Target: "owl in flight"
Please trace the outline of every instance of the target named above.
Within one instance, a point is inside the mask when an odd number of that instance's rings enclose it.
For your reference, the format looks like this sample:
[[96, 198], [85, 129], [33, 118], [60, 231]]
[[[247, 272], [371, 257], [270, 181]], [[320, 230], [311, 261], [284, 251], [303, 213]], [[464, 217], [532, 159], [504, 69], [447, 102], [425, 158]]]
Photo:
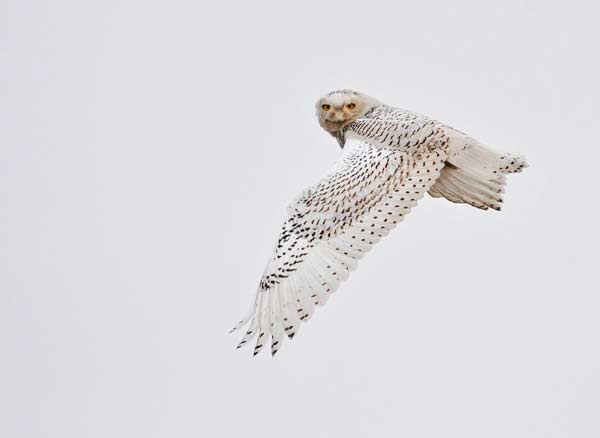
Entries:
[[248, 313], [231, 331], [247, 327], [238, 349], [256, 338], [254, 356], [270, 341], [272, 355], [278, 351], [286, 337], [293, 338], [303, 321], [309, 320], [316, 307], [324, 305], [329, 297], [357, 266], [357, 261], [402, 220], [425, 194], [485, 210], [489, 209], [500, 210], [506, 174], [520, 172], [526, 165], [525, 158], [494, 151], [476, 140], [453, 128], [421, 115], [386, 105], [364, 94], [350, 90], [341, 90], [328, 93], [317, 101], [316, 110], [320, 126], [334, 137], [343, 151], [337, 163], [321, 181], [305, 190], [290, 204], [272, 256], [268, 262], [260, 282], [254, 303]]

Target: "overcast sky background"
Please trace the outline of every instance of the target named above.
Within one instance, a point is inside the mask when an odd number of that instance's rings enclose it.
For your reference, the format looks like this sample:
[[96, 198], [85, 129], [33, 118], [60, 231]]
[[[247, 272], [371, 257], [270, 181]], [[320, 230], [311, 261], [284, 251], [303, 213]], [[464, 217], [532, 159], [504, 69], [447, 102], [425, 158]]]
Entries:
[[[278, 437], [595, 437], [600, 436], [600, 377], [598, 263], [599, 76], [597, 7], [587, 1], [298, 2], [114, 1], [1, 1], [0, 6], [0, 437], [12, 437]], [[387, 103], [428, 114], [502, 150], [527, 155], [531, 168], [510, 178], [504, 212], [486, 212], [427, 197], [399, 227], [362, 261], [354, 274], [275, 359], [234, 348], [239, 338], [226, 332], [249, 307], [289, 200], [333, 165], [340, 151], [333, 139], [319, 128], [313, 113], [316, 97], [332, 89], [350, 87], [367, 93]]]

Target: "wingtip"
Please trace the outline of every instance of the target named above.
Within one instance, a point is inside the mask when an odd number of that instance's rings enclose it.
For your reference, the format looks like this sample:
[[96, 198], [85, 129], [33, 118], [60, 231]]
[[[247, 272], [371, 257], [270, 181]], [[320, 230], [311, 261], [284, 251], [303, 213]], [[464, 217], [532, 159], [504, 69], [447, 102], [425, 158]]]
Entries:
[[230, 335], [232, 333], [233, 333], [238, 330], [243, 326], [243, 320], [240, 320], [234, 327], [229, 330]]

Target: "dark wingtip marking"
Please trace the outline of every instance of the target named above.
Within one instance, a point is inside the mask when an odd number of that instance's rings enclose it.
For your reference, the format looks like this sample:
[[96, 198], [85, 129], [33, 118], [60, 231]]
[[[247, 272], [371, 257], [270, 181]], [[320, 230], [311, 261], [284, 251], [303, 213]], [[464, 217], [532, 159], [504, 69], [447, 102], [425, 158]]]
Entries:
[[242, 340], [237, 346], [236, 348], [238, 349], [242, 347], [247, 342], [246, 340]]
[[233, 333], [234, 332], [239, 328], [242, 326], [238, 327], [238, 326], [243, 323], [243, 320], [240, 320], [229, 332], [229, 333]]

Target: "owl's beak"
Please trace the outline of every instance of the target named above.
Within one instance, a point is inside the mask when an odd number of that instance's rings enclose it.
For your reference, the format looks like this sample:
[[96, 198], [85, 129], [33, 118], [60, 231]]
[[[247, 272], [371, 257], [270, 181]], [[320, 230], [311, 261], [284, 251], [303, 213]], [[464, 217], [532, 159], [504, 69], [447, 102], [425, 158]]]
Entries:
[[345, 115], [344, 113], [340, 111], [336, 111], [334, 114], [333, 121], [337, 122], [341, 122], [345, 121]]
[[325, 126], [328, 131], [333, 132], [337, 132], [343, 125], [343, 121], [339, 121], [329, 120], [329, 119], [325, 121]]

